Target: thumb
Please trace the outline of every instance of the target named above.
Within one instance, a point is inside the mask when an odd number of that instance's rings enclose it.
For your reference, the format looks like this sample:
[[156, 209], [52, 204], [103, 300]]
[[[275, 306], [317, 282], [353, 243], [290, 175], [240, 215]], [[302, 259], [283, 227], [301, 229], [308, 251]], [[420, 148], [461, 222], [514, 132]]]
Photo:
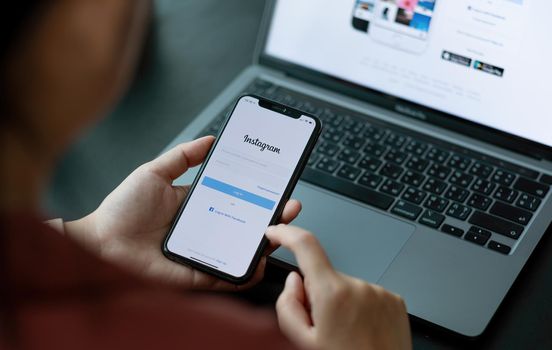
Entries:
[[311, 319], [305, 307], [306, 297], [302, 279], [297, 272], [291, 272], [287, 277], [284, 288], [277, 301], [276, 305], [276, 309], [279, 325], [282, 332], [293, 342], [301, 347], [310, 348], [312, 343], [312, 324]]
[[188, 194], [190, 187], [190, 185], [186, 185], [184, 186], [173, 186], [174, 189], [177, 197], [176, 198], [176, 202], [178, 206], [180, 206]]
[[171, 182], [183, 174], [190, 168], [200, 164], [205, 158], [214, 141], [214, 137], [210, 136], [208, 136], [189, 142], [178, 145], [173, 148], [152, 161], [148, 165], [151, 171], [166, 179]]

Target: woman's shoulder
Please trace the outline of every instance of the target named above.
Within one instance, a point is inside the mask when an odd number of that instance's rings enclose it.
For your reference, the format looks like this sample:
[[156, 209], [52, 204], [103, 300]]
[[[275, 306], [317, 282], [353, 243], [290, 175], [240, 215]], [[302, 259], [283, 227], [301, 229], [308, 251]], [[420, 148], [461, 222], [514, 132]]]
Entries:
[[100, 259], [46, 225], [35, 215], [13, 215], [0, 219], [3, 268], [0, 277], [4, 290], [2, 310], [6, 322], [17, 325], [11, 341], [18, 342], [17, 347], [40, 348], [96, 347], [108, 348], [132, 347], [138, 349], [165, 346], [182, 346], [186, 348], [206, 348], [226, 346], [238, 347], [289, 348], [289, 343], [279, 332], [274, 315], [266, 310], [260, 310], [220, 296], [185, 292], [158, 286], [134, 276]]

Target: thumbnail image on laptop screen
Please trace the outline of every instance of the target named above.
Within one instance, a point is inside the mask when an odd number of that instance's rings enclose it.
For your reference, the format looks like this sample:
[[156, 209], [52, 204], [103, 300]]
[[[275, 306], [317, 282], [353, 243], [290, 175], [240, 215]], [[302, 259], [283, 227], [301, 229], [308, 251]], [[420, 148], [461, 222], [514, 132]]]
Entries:
[[537, 142], [552, 147], [552, 115], [549, 101], [552, 96], [552, 44], [549, 18], [552, 11], [552, 1], [542, 0], [354, 0], [350, 1], [310, 0], [277, 0], [265, 48], [265, 54], [363, 86]]

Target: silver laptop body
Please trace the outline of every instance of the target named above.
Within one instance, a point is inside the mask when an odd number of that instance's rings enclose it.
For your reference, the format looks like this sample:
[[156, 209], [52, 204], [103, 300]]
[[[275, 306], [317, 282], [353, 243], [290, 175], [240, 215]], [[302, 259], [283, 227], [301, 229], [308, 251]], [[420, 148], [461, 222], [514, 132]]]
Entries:
[[[541, 202], [531, 214], [529, 220], [515, 239], [488, 229], [494, 228], [505, 219], [489, 212], [496, 203], [509, 204], [496, 198], [495, 193], [500, 184], [487, 196], [492, 202], [486, 210], [472, 208], [468, 218], [463, 220], [447, 215], [448, 208], [441, 213], [447, 218], [436, 229], [419, 222], [426, 208], [424, 202], [418, 205], [422, 211], [414, 220], [395, 207], [405, 199], [399, 194], [389, 209], [382, 209], [310, 181], [300, 181], [293, 196], [303, 202], [303, 211], [294, 223], [310, 230], [320, 239], [335, 267], [343, 272], [383, 286], [404, 297], [410, 314], [459, 334], [475, 338], [483, 332], [549, 225], [552, 217], [552, 204], [550, 192], [531, 194]], [[286, 19], [290, 26], [299, 21], [316, 23], [307, 16], [322, 16], [317, 7], [334, 6], [327, 2], [274, 0], [268, 2], [254, 63], [244, 71], [189, 125], [169, 144], [167, 149], [206, 133], [214, 119], [220, 118], [237, 97], [261, 79], [261, 85], [272, 86], [323, 102], [358, 118], [368, 118], [367, 125], [378, 123], [406, 129], [478, 154], [530, 170], [530, 174], [538, 174], [534, 182], [544, 185], [552, 171], [552, 133], [547, 144], [516, 136], [420, 104], [374, 89], [363, 87], [339, 77], [332, 77], [327, 73], [276, 57], [268, 53], [267, 47], [272, 31], [281, 30], [276, 23], [294, 6], [300, 19]], [[370, 40], [370, 45], [383, 50], [394, 50], [406, 60], [419, 55], [423, 45], [411, 43], [403, 47], [393, 47], [378, 41], [386, 38], [387, 32], [369, 39], [358, 39], [365, 33], [353, 32], [356, 40]], [[477, 211], [500, 219], [484, 227], [469, 223]], [[288, 251], [280, 249], [272, 255], [276, 263], [294, 266], [296, 262]], [[346, 2], [353, 19], [358, 8], [373, 10], [369, 5], [382, 6], [376, 1]], [[439, 8], [447, 0], [433, 3], [435, 28], [430, 28], [429, 35], [437, 36], [431, 31], [443, 25], [444, 15], [438, 18]], [[455, 62], [447, 62], [456, 69], [466, 59], [443, 51], [441, 59]], [[484, 245], [467, 239], [468, 232], [476, 242], [478, 237], [473, 231], [479, 228], [491, 234]], [[491, 65], [479, 67], [472, 61], [473, 66], [465, 70], [470, 73], [501, 74], [491, 70]], [[538, 120], [543, 128], [550, 127], [550, 112], [544, 109]], [[314, 28], [306, 26], [294, 31], [289, 38], [307, 36]], [[178, 183], [190, 183], [196, 174], [193, 169], [179, 179]], [[455, 232], [443, 232], [444, 224], [462, 230], [460, 238]], [[516, 182], [525, 175], [512, 171]], [[517, 196], [510, 205], [517, 208], [516, 203], [521, 199]], [[489, 249], [489, 241], [495, 241], [495, 250]], [[374, 64], [368, 56], [362, 64]], [[529, 104], [533, 101], [518, 100], [518, 104]], [[341, 17], [342, 21], [347, 20], [347, 26], [351, 25], [350, 18]], [[509, 252], [499, 251], [501, 246], [509, 248]], [[303, 10], [312, 2], [311, 12]], [[493, 172], [502, 168], [493, 164]], [[385, 31], [385, 24], [377, 30]], [[530, 187], [531, 192], [541, 188]], [[520, 197], [523, 191], [515, 190]], [[476, 193], [468, 186], [470, 194]]]

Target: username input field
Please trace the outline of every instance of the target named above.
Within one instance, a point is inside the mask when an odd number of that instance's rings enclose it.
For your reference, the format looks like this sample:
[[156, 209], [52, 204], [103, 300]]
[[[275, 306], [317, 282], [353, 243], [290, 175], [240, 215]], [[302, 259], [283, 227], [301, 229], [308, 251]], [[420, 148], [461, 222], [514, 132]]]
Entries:
[[221, 164], [224, 164], [233, 170], [238, 171], [242, 170], [249, 171], [253, 171], [268, 177], [280, 180], [279, 182], [289, 176], [290, 168], [286, 167], [270, 162], [258, 157], [247, 156], [240, 153], [229, 148], [223, 148], [218, 156], [217, 155], [216, 161]]

